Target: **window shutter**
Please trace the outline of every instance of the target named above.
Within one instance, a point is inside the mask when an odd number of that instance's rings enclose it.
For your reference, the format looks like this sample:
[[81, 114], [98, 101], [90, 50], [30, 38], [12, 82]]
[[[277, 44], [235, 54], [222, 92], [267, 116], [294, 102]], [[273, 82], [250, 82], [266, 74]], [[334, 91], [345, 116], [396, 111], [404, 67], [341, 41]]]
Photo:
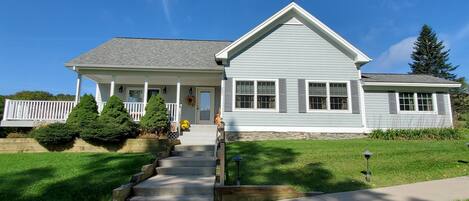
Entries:
[[360, 114], [360, 99], [359, 95], [358, 80], [351, 80], [350, 83], [351, 90], [352, 112], [354, 114]]
[[390, 114], [397, 114], [397, 107], [396, 96], [396, 92], [392, 91], [389, 91], [388, 94], [389, 110]]
[[286, 83], [286, 79], [279, 79], [279, 112], [282, 113], [287, 113], [287, 100]]
[[303, 79], [298, 79], [298, 104], [299, 113], [306, 113], [306, 96], [305, 91], [306, 93], [305, 86], [305, 80]]
[[445, 93], [439, 92], [435, 95], [437, 96], [437, 101], [436, 99], [437, 103], [438, 111], [438, 115], [445, 115], [447, 114], [446, 110], [445, 99]]
[[232, 104], [235, 104], [232, 102], [233, 98], [233, 79], [231, 78], [227, 78], [229, 79], [225, 80], [225, 92], [224, 96], [225, 105], [224, 112], [232, 112]]

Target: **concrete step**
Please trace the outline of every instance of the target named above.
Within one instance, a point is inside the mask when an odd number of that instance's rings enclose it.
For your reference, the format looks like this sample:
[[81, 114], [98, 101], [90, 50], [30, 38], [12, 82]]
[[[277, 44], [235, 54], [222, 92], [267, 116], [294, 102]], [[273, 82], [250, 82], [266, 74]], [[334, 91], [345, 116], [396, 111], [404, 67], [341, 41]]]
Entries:
[[215, 167], [216, 165], [216, 159], [213, 157], [198, 156], [192, 157], [188, 157], [172, 156], [174, 157], [170, 157], [160, 160], [159, 161], [159, 166], [162, 167]]
[[214, 176], [215, 174], [216, 168], [214, 167], [157, 167], [156, 170], [159, 176], [160, 175], [173, 175], [177, 176], [186, 175], [190, 175], [209, 176]]
[[166, 196], [164, 195], [171, 196], [194, 195], [213, 196], [214, 190], [215, 176], [185, 175], [172, 176], [170, 175], [158, 175], [145, 180], [144, 182], [140, 183], [133, 187], [134, 192], [135, 196]]
[[212, 151], [213, 153], [214, 149], [214, 145], [178, 145], [173, 149], [176, 151]]
[[171, 155], [174, 156], [190, 157], [201, 156], [210, 157], [214, 157], [214, 151], [173, 151], [172, 150]]
[[167, 196], [151, 196], [147, 197], [141, 196], [137, 196], [130, 199], [130, 201], [213, 201], [213, 195], [189, 195], [175, 196], [171, 196], [165, 195]]

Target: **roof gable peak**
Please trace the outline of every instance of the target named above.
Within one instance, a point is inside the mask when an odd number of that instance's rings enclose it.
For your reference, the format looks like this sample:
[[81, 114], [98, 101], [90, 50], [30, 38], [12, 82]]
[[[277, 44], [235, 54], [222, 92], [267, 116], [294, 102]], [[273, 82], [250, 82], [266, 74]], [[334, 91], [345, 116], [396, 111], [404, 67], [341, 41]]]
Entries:
[[279, 19], [284, 16], [292, 12], [299, 16], [303, 18], [309, 23], [320, 31], [324, 33], [324, 35], [339, 45], [352, 55], [354, 55], [352, 59], [358, 67], [371, 61], [371, 59], [327, 26], [297, 4], [295, 2], [291, 2], [291, 3], [248, 32], [244, 35], [219, 52], [215, 56], [217, 60], [221, 61], [225, 61], [229, 59], [233, 54], [237, 52], [238, 47], [243, 45], [245, 43], [249, 43], [254, 38], [260, 37], [264, 33], [266, 29], [272, 29], [271, 25], [275, 23]]

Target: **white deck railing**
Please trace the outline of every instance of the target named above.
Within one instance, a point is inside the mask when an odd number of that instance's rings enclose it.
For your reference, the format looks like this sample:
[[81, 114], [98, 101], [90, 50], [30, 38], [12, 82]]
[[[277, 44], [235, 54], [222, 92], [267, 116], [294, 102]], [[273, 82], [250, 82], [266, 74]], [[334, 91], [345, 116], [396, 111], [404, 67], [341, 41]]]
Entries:
[[[11, 100], [7, 99], [5, 103], [4, 113], [3, 120], [7, 121], [10, 120], [39, 121], [65, 121], [70, 113], [74, 106], [74, 101], [40, 101], [18, 100]], [[144, 114], [145, 108], [144, 103], [138, 102], [124, 102], [124, 106], [128, 111], [130, 115], [134, 121], [140, 121], [140, 119]], [[168, 114], [170, 121], [176, 121], [177, 110], [176, 103], [166, 103], [166, 107], [168, 110]], [[98, 111], [101, 112], [106, 102], [98, 102]]]

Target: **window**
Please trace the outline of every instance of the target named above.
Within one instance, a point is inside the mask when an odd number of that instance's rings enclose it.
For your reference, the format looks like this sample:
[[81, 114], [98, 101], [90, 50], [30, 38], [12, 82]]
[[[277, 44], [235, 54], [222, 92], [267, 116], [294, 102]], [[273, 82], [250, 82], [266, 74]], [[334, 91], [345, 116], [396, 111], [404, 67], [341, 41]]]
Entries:
[[257, 108], [266, 109], [275, 109], [276, 102], [275, 98], [276, 98], [275, 86], [275, 82], [271, 81], [258, 81], [257, 84]]
[[307, 89], [308, 99], [307, 97], [308, 104], [308, 108], [310, 111], [321, 110], [345, 111], [349, 111], [349, 95], [348, 82], [332, 82], [326, 81], [322, 82], [311, 81], [306, 83], [308, 87]]
[[330, 106], [331, 110], [347, 110], [348, 108], [348, 99], [347, 84], [345, 83], [330, 83]]
[[418, 110], [421, 111], [433, 111], [433, 103], [432, 94], [430, 93], [417, 93]]
[[399, 100], [400, 110], [403, 111], [414, 111], [415, 109], [414, 97], [412, 96], [415, 94], [411, 93], [399, 93]]
[[309, 86], [309, 109], [314, 109], [321, 110], [319, 109], [326, 110], [327, 108], [327, 90], [326, 83], [309, 83], [308, 88]]
[[400, 92], [399, 95], [399, 107], [400, 111], [415, 111], [430, 112], [435, 111], [434, 109], [433, 102], [434, 104], [433, 98], [433, 94], [431, 93], [422, 93], [404, 92]]
[[254, 95], [255, 97], [254, 90], [254, 81], [236, 81], [236, 108], [254, 108]]
[[277, 82], [274, 80], [235, 80], [235, 108], [240, 109], [260, 109], [273, 110], [277, 108]]
[[127, 101], [130, 102], [143, 102], [143, 90], [141, 89], [128, 89], [128, 94]]

